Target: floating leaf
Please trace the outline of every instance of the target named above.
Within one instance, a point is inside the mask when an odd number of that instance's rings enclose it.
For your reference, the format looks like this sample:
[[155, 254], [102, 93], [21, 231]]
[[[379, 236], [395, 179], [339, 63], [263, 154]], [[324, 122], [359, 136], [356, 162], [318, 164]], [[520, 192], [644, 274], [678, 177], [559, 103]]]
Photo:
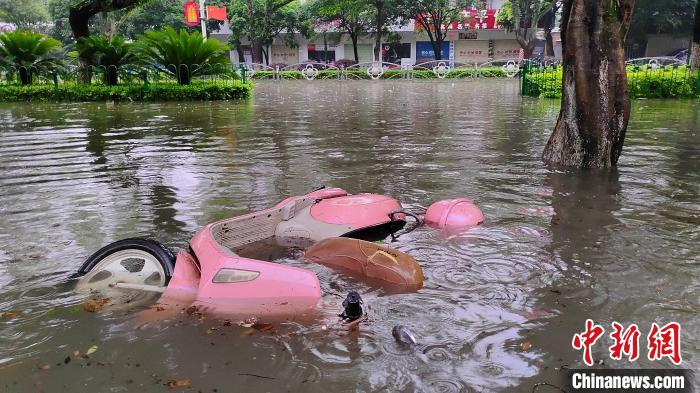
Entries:
[[525, 351], [529, 350], [532, 346], [532, 345], [529, 341], [525, 341], [520, 343], [520, 348], [524, 351]]
[[94, 345], [93, 345], [86, 351], [85, 355], [89, 356], [90, 355], [94, 353], [98, 350], [98, 346]]
[[242, 327], [248, 328], [251, 327], [257, 323], [257, 318], [253, 317], [252, 317], [238, 323], [239, 326]]
[[191, 386], [191, 381], [189, 380], [171, 380], [166, 383], [167, 388], [174, 389], [178, 388]]
[[83, 309], [86, 311], [91, 312], [95, 312], [99, 311], [109, 302], [109, 298], [103, 298], [101, 299], [90, 299], [84, 304], [83, 305]]
[[256, 331], [254, 328], [250, 327], [248, 328], [247, 328], [241, 333], [241, 337], [248, 336], [256, 332]]
[[268, 323], [255, 323], [252, 327], [257, 330], [262, 332], [263, 331], [269, 331], [274, 329], [274, 327], [272, 324]]
[[0, 319], [12, 319], [16, 317], [19, 313], [15, 311], [7, 311], [5, 312], [0, 312]]

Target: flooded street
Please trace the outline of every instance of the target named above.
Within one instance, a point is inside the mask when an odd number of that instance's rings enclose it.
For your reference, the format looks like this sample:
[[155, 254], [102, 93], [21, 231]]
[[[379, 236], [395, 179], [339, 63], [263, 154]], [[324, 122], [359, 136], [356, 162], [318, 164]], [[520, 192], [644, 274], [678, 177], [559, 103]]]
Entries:
[[[611, 173], [567, 173], [546, 169], [539, 159], [557, 115], [559, 102], [520, 97], [518, 81], [479, 80], [475, 81], [369, 81], [259, 82], [252, 100], [245, 102], [142, 104], [0, 104], [0, 314], [0, 390], [4, 392], [165, 392], [168, 381], [188, 380], [192, 384], [182, 390], [197, 392], [412, 392], [531, 391], [536, 382], [556, 382], [560, 367], [582, 367], [581, 353], [570, 348], [573, 334], [582, 331], [587, 317], [609, 329], [611, 321], [639, 325], [645, 337], [652, 323], [681, 323], [683, 368], [700, 369], [700, 100], [636, 100], [618, 171]], [[325, 267], [284, 259], [279, 262], [309, 268], [319, 276], [328, 313], [337, 313], [346, 292], [357, 289], [368, 307], [369, 320], [355, 333], [330, 332], [318, 324], [282, 323], [262, 332], [182, 313], [176, 320], [149, 326], [133, 320], [134, 310], [87, 313], [68, 279], [91, 253], [114, 240], [135, 236], [154, 237], [173, 249], [185, 246], [195, 230], [211, 221], [270, 206], [289, 196], [305, 193], [321, 185], [392, 195], [409, 207], [426, 207], [435, 200], [467, 196], [480, 206], [487, 220], [483, 226], [451, 235], [421, 228], [390, 245], [415, 257], [425, 272], [425, 286], [418, 293], [397, 295], [364, 284]], [[671, 368], [670, 360], [650, 362], [644, 354], [633, 364], [608, 358], [609, 336], [595, 345], [594, 356], [605, 361], [599, 367]], [[397, 323], [409, 327], [419, 341], [416, 348], [399, 347], [390, 332]], [[93, 345], [97, 350], [86, 358], [82, 356]]]

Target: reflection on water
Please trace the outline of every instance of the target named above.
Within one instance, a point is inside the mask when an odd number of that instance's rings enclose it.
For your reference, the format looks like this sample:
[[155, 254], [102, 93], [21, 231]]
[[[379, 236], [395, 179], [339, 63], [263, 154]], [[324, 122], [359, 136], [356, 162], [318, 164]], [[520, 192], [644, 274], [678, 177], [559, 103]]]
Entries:
[[[653, 322], [679, 321], [683, 326], [683, 356], [687, 369], [699, 366], [700, 179], [698, 102], [637, 100], [620, 169], [612, 174], [550, 172], [538, 160], [558, 110], [556, 102], [520, 98], [515, 81], [438, 82], [313, 82], [258, 83], [254, 100], [244, 103], [116, 104], [4, 104], [0, 113], [0, 312], [17, 311], [17, 316], [0, 320], [0, 391], [163, 391], [168, 380], [190, 379], [194, 391], [418, 391], [530, 391], [536, 382], [556, 382], [559, 367], [581, 365], [580, 354], [570, 349], [571, 338], [589, 317], [606, 326], [613, 320], [646, 328]], [[289, 195], [303, 193], [321, 184], [393, 195], [410, 207], [423, 207], [438, 199], [466, 196], [476, 200], [488, 218], [484, 226], [462, 233], [447, 234], [420, 229], [391, 244], [420, 261], [426, 276], [425, 287], [415, 294], [395, 295], [367, 286], [324, 267], [287, 259], [281, 261], [314, 270], [322, 282], [328, 316], [341, 309], [342, 298], [350, 290], [359, 290], [368, 306], [369, 320], [359, 333], [329, 332], [321, 324], [275, 324], [272, 329], [258, 330], [185, 314], [156, 326], [136, 324], [127, 312], [87, 313], [65, 280], [94, 249], [117, 239], [135, 235], [156, 237], [174, 248], [184, 245], [195, 229], [213, 220], [269, 206]], [[390, 331], [396, 323], [408, 326], [419, 340], [412, 350], [396, 345]], [[609, 360], [603, 339], [593, 353], [609, 366], [626, 365]], [[634, 367], [671, 366], [640, 359]], [[80, 356], [94, 344], [99, 349], [88, 358]]]

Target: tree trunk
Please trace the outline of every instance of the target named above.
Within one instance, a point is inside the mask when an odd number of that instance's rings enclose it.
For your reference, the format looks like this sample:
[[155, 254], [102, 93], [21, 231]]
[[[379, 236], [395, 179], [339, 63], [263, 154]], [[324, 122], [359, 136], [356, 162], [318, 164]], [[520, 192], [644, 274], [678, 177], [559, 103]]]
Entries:
[[700, 68], [700, 1], [697, 2], [695, 13], [695, 17], [693, 39], [693, 43], [691, 49], [691, 63], [690, 61], [692, 71], [698, 71]]
[[235, 48], [238, 55], [238, 60], [240, 64], [241, 64], [245, 63], [245, 59], [242, 45], [240, 41], [241, 40], [236, 40], [235, 44]]
[[531, 58], [535, 48], [535, 43], [534, 39], [530, 40], [526, 39], [528, 38], [517, 37], [516, 36], [516, 40], [519, 44], [523, 50], [523, 58], [525, 59], [529, 59]]
[[269, 65], [270, 63], [268, 52], [265, 45], [262, 45], [261, 47], [261, 51], [263, 56], [264, 62], [265, 65]]
[[19, 69], [19, 73], [20, 81], [23, 86], [30, 85], [32, 82], [32, 75], [31, 68], [25, 67], [20, 67]]
[[118, 81], [118, 70], [116, 66], [107, 66], [105, 72], [105, 83], [110, 86], [114, 86], [117, 85]]
[[556, 15], [556, 10], [551, 8], [545, 15], [542, 19], [543, 19], [545, 34], [545, 57], [555, 57], [553, 38], [551, 33], [554, 27]]
[[359, 63], [358, 44], [358, 38], [357, 34], [351, 34], [350, 37], [352, 42], [354, 55], [354, 59], [356, 63]]
[[379, 2], [375, 2], [376, 12], [376, 18], [375, 23], [376, 31], [375, 38], [374, 57], [374, 61], [382, 62], [381, 51], [381, 40], [383, 33], [384, 26], [383, 25], [384, 11], [384, 7], [383, 3]]
[[630, 113], [630, 103], [624, 58], [624, 43], [635, 0], [621, 0], [614, 2], [607, 0], [565, 0], [562, 22], [562, 41], [564, 52], [561, 110], [557, 122], [543, 153], [543, 160], [551, 165], [587, 168], [606, 168], [616, 165], [622, 149]]
[[[131, 7], [137, 4], [141, 0], [84, 0], [70, 8], [69, 15], [69, 23], [75, 39], [90, 36], [89, 25], [90, 19], [97, 14], [114, 11]], [[92, 73], [91, 66], [92, 66], [91, 59], [81, 56], [79, 59], [79, 77], [81, 82], [86, 83], [90, 83]]]
[[553, 38], [551, 33], [551, 29], [547, 29], [546, 32], [545, 36], [546, 40], [545, 51], [545, 56], [548, 57], [555, 57]]
[[261, 64], [263, 63], [262, 52], [262, 45], [259, 39], [254, 39], [252, 40], [251, 40], [252, 62], [255, 63]]

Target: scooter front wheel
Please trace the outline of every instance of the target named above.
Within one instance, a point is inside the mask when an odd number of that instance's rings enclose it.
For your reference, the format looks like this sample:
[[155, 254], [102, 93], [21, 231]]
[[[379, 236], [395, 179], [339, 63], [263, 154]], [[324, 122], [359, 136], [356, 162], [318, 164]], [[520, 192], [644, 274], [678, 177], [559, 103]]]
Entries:
[[128, 289], [158, 292], [166, 286], [173, 272], [175, 259], [172, 253], [162, 245], [154, 240], [137, 238], [129, 238], [112, 243], [102, 248], [89, 257], [81, 267], [78, 272], [79, 279], [76, 286], [76, 290], [90, 292], [113, 289]]

